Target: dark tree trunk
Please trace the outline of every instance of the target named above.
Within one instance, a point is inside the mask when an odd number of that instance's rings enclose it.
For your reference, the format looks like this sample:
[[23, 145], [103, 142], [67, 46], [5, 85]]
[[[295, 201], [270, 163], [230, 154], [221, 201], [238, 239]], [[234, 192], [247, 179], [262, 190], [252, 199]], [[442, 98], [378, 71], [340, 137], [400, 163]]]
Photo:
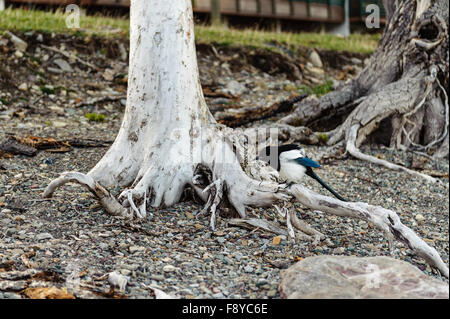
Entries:
[[366, 67], [354, 80], [318, 100], [310, 100], [298, 106], [295, 112], [281, 120], [285, 124], [310, 125], [324, 116], [342, 116], [344, 119], [341, 125], [328, 133], [329, 144], [333, 145], [345, 139], [348, 143], [348, 136], [352, 126], [358, 125], [356, 146], [365, 141], [368, 136], [378, 129], [381, 122], [387, 120], [391, 123], [392, 129], [387, 142], [399, 149], [409, 149], [442, 157], [448, 156], [448, 132], [449, 38], [448, 34], [449, 16], [449, 0], [416, 0], [400, 0], [398, 1], [383, 1], [387, 12], [387, 23], [377, 49], [370, 59], [370, 63]]

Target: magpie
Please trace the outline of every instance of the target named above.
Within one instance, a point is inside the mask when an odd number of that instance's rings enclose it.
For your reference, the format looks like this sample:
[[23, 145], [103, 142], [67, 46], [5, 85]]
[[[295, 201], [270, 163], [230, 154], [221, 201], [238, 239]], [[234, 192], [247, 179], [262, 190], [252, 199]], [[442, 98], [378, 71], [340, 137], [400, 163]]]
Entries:
[[272, 146], [267, 146], [259, 156], [258, 158], [267, 162], [275, 169], [279, 172], [279, 177], [291, 183], [299, 183], [305, 174], [309, 176], [317, 181], [337, 198], [342, 201], [347, 201], [342, 197], [321, 179], [319, 177], [312, 169], [321, 167], [318, 163], [312, 160], [307, 157], [303, 148], [296, 144], [284, 144], [286, 145]]

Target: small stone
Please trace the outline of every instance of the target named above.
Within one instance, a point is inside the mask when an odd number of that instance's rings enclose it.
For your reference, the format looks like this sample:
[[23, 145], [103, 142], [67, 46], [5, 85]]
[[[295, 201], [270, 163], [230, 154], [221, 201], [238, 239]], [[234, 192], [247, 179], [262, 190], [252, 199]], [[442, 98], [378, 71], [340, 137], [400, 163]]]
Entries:
[[122, 269], [121, 268], [120, 273], [125, 276], [129, 276], [131, 274], [131, 270], [127, 269]]
[[232, 80], [227, 84], [225, 89], [223, 90], [225, 94], [226, 93], [237, 96], [242, 95], [246, 90], [246, 88], [244, 84], [242, 84], [235, 80]]
[[115, 71], [113, 69], [109, 69], [109, 68], [105, 70], [102, 76], [103, 76], [104, 79], [108, 81], [112, 81], [113, 80], [115, 75]]
[[3, 298], [6, 299], [22, 299], [21, 295], [15, 293], [7, 292], [3, 292]]
[[63, 71], [68, 73], [73, 72], [73, 70], [69, 63], [66, 61], [62, 59], [55, 59], [53, 62]]
[[11, 41], [14, 45], [16, 49], [17, 50], [22, 51], [26, 51], [28, 45], [27, 42], [26, 42], [12, 33], [8, 31], [7, 30], [5, 34], [8, 35]]
[[68, 124], [67, 122], [59, 121], [53, 121], [53, 126], [57, 128], [63, 128], [67, 126]]
[[257, 281], [256, 285], [259, 287], [263, 286], [268, 284], [268, 280], [264, 278], [259, 278]]
[[132, 254], [136, 252], [140, 252], [145, 251], [146, 248], [141, 246], [130, 246], [129, 248], [129, 252]]
[[239, 261], [243, 258], [243, 254], [238, 252], [239, 253], [236, 253], [232, 256]]
[[284, 86], [284, 90], [287, 91], [293, 91], [297, 90], [297, 87], [295, 85], [291, 84], [287, 84]]
[[18, 89], [22, 91], [26, 91], [28, 90], [28, 86], [27, 83], [23, 83], [19, 85]]
[[42, 240], [53, 239], [54, 237], [49, 233], [41, 233], [36, 235], [36, 240]]
[[273, 297], [272, 298], [276, 296], [277, 292], [277, 290], [273, 289], [271, 291], [270, 289], [267, 293], [267, 296], [269, 297]]
[[323, 64], [321, 59], [318, 53], [314, 50], [312, 50], [308, 58], [311, 63], [316, 67], [319, 68], [323, 68]]
[[345, 252], [345, 248], [343, 247], [337, 247], [339, 248], [335, 248], [333, 251], [334, 256], [335, 255], [339, 255], [344, 253]]
[[419, 222], [421, 222], [425, 220], [425, 217], [421, 214], [417, 214], [415, 217], [415, 219]]
[[167, 265], [165, 266], [164, 266], [162, 270], [165, 272], [174, 272], [176, 271], [176, 267], [175, 267], [172, 265]]
[[165, 277], [161, 275], [151, 275], [151, 277], [149, 277], [153, 280], [158, 281], [164, 281], [165, 279]]
[[248, 265], [244, 267], [244, 271], [247, 273], [252, 273], [254, 270], [255, 269], [251, 266]]
[[353, 57], [352, 59], [351, 57], [351, 61], [354, 65], [355, 64], [359, 65], [363, 63], [363, 61], [357, 58]]
[[16, 50], [18, 51], [15, 51], [14, 55], [18, 58], [22, 58], [24, 56], [22, 51]]

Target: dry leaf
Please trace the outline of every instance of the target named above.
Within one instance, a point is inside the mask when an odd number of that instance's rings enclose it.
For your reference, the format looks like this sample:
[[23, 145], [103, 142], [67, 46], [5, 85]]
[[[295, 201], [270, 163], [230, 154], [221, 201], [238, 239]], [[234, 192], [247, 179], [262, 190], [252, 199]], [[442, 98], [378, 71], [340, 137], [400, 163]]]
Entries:
[[277, 245], [276, 246], [280, 244], [281, 240], [281, 237], [279, 236], [275, 236], [277, 237], [274, 237], [272, 241], [273, 245]]
[[29, 288], [25, 289], [24, 294], [31, 299], [75, 299], [75, 296], [67, 292], [67, 288], [64, 288], [66, 287], [59, 289], [54, 286], [49, 288], [44, 287], [40, 288]]

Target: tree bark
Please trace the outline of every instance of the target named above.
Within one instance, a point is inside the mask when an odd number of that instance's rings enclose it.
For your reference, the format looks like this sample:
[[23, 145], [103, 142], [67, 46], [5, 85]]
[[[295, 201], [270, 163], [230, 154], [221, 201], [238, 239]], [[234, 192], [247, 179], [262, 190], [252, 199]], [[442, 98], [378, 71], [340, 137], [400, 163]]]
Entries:
[[[387, 12], [387, 23], [377, 49], [370, 59], [369, 63], [357, 77], [336, 91], [326, 95], [319, 100], [311, 100], [299, 105], [294, 112], [280, 121], [285, 124], [308, 126], [324, 115], [346, 115], [343, 123], [337, 128], [329, 132], [329, 146], [346, 139], [353, 124], [360, 124], [356, 141], [356, 148], [362, 143], [377, 129], [383, 120], [390, 119], [392, 128], [391, 145], [399, 149], [410, 149], [431, 154], [435, 153], [436, 158], [448, 156], [448, 148], [444, 146], [448, 136], [448, 113], [449, 55], [448, 16], [449, 2], [445, 0], [430, 1], [426, 0], [383, 1]], [[390, 141], [383, 141], [388, 145]]]

